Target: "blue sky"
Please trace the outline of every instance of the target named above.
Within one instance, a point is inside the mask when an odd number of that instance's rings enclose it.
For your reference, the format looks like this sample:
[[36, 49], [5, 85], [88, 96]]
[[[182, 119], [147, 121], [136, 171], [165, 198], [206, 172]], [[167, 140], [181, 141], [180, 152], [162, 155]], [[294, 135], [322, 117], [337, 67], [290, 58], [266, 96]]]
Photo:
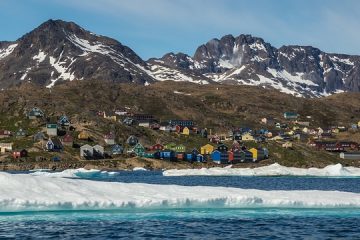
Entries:
[[151, 57], [159, 57], [168, 52], [183, 52], [192, 55], [198, 46], [213, 38], [219, 38], [224, 35], [229, 34], [238, 35], [243, 33], [261, 37], [276, 47], [284, 45], [312, 45], [328, 52], [333, 52], [360, 55], [360, 1], [356, 0], [0, 0], [0, 40], [15, 40], [50, 18], [76, 22], [83, 27], [93, 32], [111, 37], [130, 47], [144, 59]]

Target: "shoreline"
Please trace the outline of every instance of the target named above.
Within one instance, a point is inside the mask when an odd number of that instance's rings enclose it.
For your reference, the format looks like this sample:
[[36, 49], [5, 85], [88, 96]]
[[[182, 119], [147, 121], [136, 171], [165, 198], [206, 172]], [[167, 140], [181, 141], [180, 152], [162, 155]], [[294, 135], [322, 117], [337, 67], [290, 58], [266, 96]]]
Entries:
[[[223, 168], [230, 165], [221, 165], [214, 163], [191, 163], [182, 161], [172, 162], [161, 160], [141, 158], [131, 158], [129, 159], [124, 159], [98, 160], [94, 161], [84, 160], [70, 160], [58, 162], [46, 161], [42, 162], [32, 161], [17, 162], [13, 161], [5, 162], [0, 163], [0, 171], [29, 171], [39, 169], [49, 169], [55, 171], [61, 171], [69, 169], [76, 169], [83, 168], [88, 170], [93, 169], [105, 171], [111, 171], [132, 170], [135, 168], [144, 168], [151, 171], [157, 171], [175, 169], [195, 169], [208, 168], [221, 167]], [[289, 167], [304, 168], [304, 169], [313, 167], [318, 168], [323, 168], [329, 165], [339, 163], [347, 167], [360, 167], [360, 161], [339, 161], [335, 163], [319, 163], [312, 165], [295, 164], [287, 165], [284, 166]], [[255, 163], [241, 163], [232, 165], [232, 168], [254, 168], [271, 165], [277, 162], [269, 159]]]

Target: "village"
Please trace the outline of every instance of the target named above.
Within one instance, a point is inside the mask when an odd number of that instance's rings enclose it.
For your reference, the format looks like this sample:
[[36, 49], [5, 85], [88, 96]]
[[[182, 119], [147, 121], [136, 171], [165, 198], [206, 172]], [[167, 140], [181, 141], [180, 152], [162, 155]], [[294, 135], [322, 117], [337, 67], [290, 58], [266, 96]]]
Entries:
[[[111, 123], [121, 124], [131, 128], [145, 128], [151, 131], [161, 132], [179, 137], [183, 143], [164, 142], [157, 140], [148, 146], [141, 142], [141, 136], [131, 135], [127, 136], [126, 141], [121, 142], [117, 140], [115, 131], [103, 132], [102, 141], [95, 141], [91, 132], [85, 129], [78, 130], [78, 125], [72, 123], [71, 119], [64, 114], [56, 117], [48, 117], [40, 108], [34, 107], [26, 112], [23, 117], [29, 121], [35, 121], [44, 127], [32, 132], [20, 126], [16, 132], [6, 129], [0, 129], [0, 140], [1, 160], [26, 161], [31, 158], [37, 161], [49, 160], [55, 162], [63, 161], [61, 153], [65, 151], [69, 152], [74, 159], [89, 161], [94, 160], [121, 159], [134, 157], [152, 159], [156, 159], [173, 162], [185, 161], [191, 163], [212, 163], [225, 165], [230, 164], [253, 163], [260, 162], [271, 157], [271, 153], [265, 145], [271, 142], [290, 152], [295, 142], [305, 143], [307, 147], [320, 151], [325, 151], [337, 154], [339, 158], [355, 160], [360, 159], [359, 144], [354, 141], [340, 141], [333, 138], [338, 134], [349, 131], [357, 132], [360, 127], [360, 121], [349, 126], [330, 126], [326, 129], [310, 125], [312, 116], [302, 116], [293, 112], [286, 112], [278, 118], [261, 118], [258, 123], [261, 128], [255, 129], [247, 127], [240, 127], [236, 129], [230, 129], [226, 132], [218, 132], [214, 129], [197, 126], [195, 122], [191, 120], [172, 119], [164, 121], [160, 121], [150, 114], [133, 113], [130, 108], [125, 108], [111, 112], [99, 111], [93, 113], [95, 117]], [[207, 144], [190, 146], [186, 143], [192, 135], [205, 140]], [[23, 139], [31, 139], [32, 144], [27, 143], [27, 147], [19, 148]]]

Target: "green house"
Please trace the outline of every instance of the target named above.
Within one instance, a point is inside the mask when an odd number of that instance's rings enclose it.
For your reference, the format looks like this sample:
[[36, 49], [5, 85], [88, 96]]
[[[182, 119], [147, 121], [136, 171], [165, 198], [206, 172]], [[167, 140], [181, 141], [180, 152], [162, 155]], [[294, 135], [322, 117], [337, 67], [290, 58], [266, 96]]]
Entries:
[[165, 144], [165, 149], [168, 150], [176, 151], [176, 149], [175, 149], [177, 145], [174, 143], [170, 143], [166, 145]]
[[154, 158], [154, 153], [144, 153], [143, 156], [145, 158]]
[[144, 156], [145, 152], [145, 149], [143, 145], [139, 143], [138, 143], [134, 146], [133, 151], [136, 155], [140, 157]]
[[299, 114], [292, 112], [285, 112], [284, 114], [284, 118], [287, 119], [297, 119], [299, 116]]
[[184, 153], [186, 151], [186, 147], [183, 145], [181, 144], [176, 146], [174, 151], [175, 151], [179, 153]]

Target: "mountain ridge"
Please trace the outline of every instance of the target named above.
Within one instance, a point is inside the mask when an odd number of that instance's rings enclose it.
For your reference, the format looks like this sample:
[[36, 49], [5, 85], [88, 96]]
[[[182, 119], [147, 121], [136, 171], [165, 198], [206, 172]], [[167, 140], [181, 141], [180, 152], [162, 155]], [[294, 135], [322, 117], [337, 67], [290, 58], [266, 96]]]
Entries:
[[44, 86], [50, 87], [63, 82], [75, 80], [100, 79], [109, 82], [115, 82], [148, 85], [158, 81], [184, 81], [201, 84], [218, 84], [253, 85], [265, 88], [271, 88], [300, 97], [319, 97], [345, 91], [354, 92], [360, 92], [360, 56], [343, 54], [327, 53], [311, 46], [286, 45], [277, 48], [268, 43], [264, 39], [247, 34], [241, 34], [236, 37], [232, 35], [225, 35], [219, 39], [215, 38], [198, 47], [193, 56], [182, 53], [168, 53], [160, 58], [151, 58], [146, 61], [141, 58], [130, 48], [111, 38], [95, 34], [84, 29], [73, 22], [68, 22], [50, 19], [17, 40], [12, 42], [6, 41], [0, 43], [0, 83], [3, 89], [28, 81]]

